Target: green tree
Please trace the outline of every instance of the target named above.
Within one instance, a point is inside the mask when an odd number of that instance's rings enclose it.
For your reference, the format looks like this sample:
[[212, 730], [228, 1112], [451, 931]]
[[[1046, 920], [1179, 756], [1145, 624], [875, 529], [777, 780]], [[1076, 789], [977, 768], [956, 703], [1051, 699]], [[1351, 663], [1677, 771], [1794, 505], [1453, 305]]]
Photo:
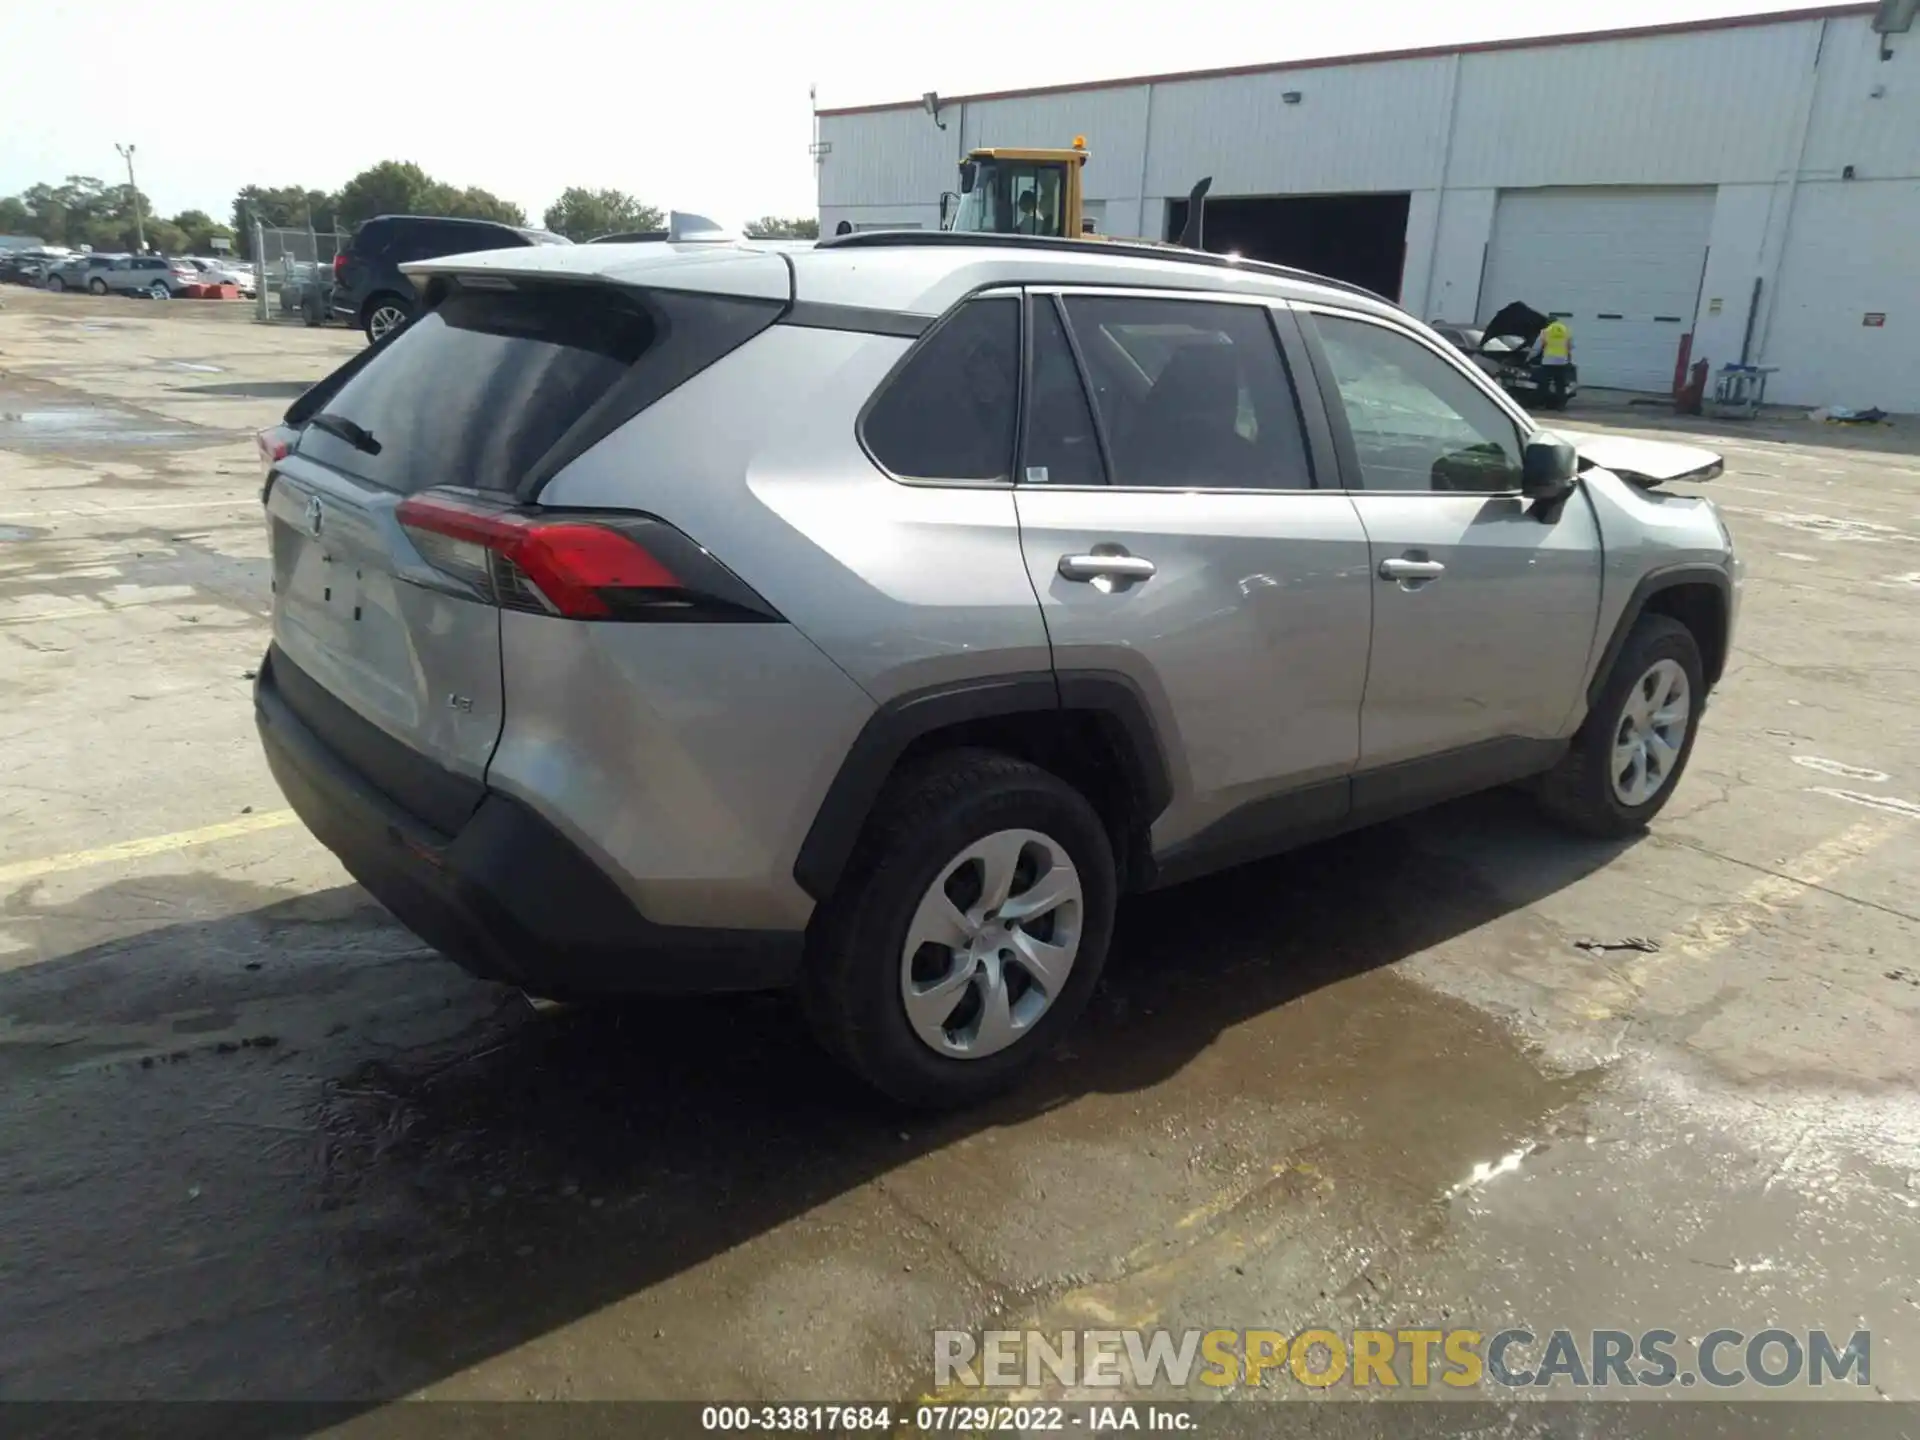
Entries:
[[429, 190], [418, 213], [492, 221], [522, 227], [527, 223], [526, 214], [520, 206], [477, 187], [459, 189], [436, 182]]
[[268, 227], [302, 229], [311, 228], [322, 234], [333, 234], [337, 227], [337, 205], [334, 197], [325, 192], [301, 186], [265, 187], [250, 185], [237, 192], [232, 209], [232, 233], [239, 254], [250, 258], [254, 220]]
[[[384, 161], [356, 175], [343, 186], [338, 194], [338, 215], [350, 226], [382, 214], [417, 214], [434, 207], [437, 198], [444, 202], [446, 187], [439, 187], [418, 165], [411, 162]], [[437, 187], [441, 196], [434, 195]]]
[[211, 253], [213, 237], [218, 236], [231, 240], [233, 232], [227, 225], [215, 221], [203, 211], [187, 210], [174, 215], [169, 223], [184, 235], [183, 252], [202, 255]]
[[164, 219], [147, 219], [144, 226], [147, 247], [150, 251], [165, 255], [183, 255], [189, 252], [190, 242], [187, 232], [176, 224]]
[[576, 241], [586, 241], [605, 234], [664, 229], [666, 221], [662, 211], [618, 189], [590, 189], [582, 187], [568, 187], [543, 215], [546, 228]]
[[384, 161], [351, 178], [337, 195], [337, 212], [340, 220], [349, 226], [381, 214], [420, 214], [494, 220], [510, 224], [525, 225], [525, 213], [519, 206], [478, 187], [461, 188], [434, 179], [412, 162]]
[[[37, 223], [35, 228], [49, 243], [69, 245], [96, 244], [95, 234], [100, 233], [109, 247], [115, 244], [111, 224], [117, 212], [116, 195], [96, 177], [70, 175], [58, 186], [42, 182], [22, 192], [19, 198], [33, 214]], [[124, 192], [125, 186], [114, 188]]]
[[23, 200], [16, 196], [0, 197], [0, 233], [9, 235], [38, 234], [36, 217]]
[[310, 224], [319, 232], [330, 233], [335, 229], [336, 209], [334, 198], [325, 192], [301, 186], [265, 187], [249, 185], [237, 193], [232, 210], [232, 230], [243, 239], [249, 239], [255, 219], [268, 227], [305, 228]]
[[746, 233], [750, 238], [763, 239], [819, 239], [819, 226], [817, 218], [784, 218], [768, 215], [747, 223]]

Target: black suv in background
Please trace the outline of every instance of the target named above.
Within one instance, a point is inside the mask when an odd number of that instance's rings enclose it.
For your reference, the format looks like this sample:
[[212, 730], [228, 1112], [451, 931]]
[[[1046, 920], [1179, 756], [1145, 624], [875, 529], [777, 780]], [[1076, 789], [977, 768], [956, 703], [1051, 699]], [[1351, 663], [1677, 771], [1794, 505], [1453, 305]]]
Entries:
[[373, 218], [359, 225], [346, 249], [334, 259], [331, 314], [364, 330], [370, 342], [376, 342], [414, 314], [417, 292], [398, 268], [402, 263], [470, 252], [544, 244], [570, 244], [565, 237], [543, 230], [468, 219], [392, 215]]

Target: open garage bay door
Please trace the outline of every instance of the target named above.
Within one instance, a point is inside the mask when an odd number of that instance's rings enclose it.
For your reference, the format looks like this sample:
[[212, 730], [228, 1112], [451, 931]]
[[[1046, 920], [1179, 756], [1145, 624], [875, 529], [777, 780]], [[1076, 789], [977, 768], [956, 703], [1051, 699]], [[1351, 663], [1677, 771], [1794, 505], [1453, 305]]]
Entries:
[[1711, 189], [1605, 187], [1505, 191], [1500, 195], [1478, 308], [1483, 322], [1512, 300], [1569, 318], [1581, 385], [1661, 392], [1670, 391], [1681, 336], [1693, 326], [1707, 252], [1715, 198]]
[[[1410, 195], [1400, 192], [1262, 197], [1210, 197], [1205, 201], [1203, 243], [1206, 250], [1302, 268], [1361, 285], [1391, 300], [1399, 297], [1404, 266]], [[1181, 198], [1167, 204], [1167, 240], [1177, 239], [1184, 230], [1188, 202]]]

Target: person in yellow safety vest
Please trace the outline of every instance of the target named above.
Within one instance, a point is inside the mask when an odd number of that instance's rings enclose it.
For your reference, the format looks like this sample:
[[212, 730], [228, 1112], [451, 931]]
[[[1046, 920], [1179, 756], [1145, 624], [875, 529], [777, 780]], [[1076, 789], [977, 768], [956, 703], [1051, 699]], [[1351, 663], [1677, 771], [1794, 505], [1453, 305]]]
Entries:
[[1556, 408], [1565, 404], [1569, 389], [1568, 376], [1564, 368], [1572, 365], [1572, 338], [1570, 328], [1561, 317], [1554, 316], [1536, 340], [1530, 358], [1543, 367], [1551, 367], [1547, 376], [1541, 377], [1547, 387], [1550, 399]]

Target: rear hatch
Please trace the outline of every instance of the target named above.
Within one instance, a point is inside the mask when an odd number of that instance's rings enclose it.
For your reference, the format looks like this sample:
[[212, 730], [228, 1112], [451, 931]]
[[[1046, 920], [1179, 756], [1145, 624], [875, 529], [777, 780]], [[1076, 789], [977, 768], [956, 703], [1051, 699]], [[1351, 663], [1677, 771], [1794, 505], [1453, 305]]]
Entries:
[[[438, 305], [387, 342], [364, 351], [288, 411], [292, 449], [271, 463], [266, 495], [274, 590], [274, 682], [284, 700], [321, 739], [406, 809], [448, 834], [477, 806], [504, 716], [499, 597], [486, 578], [449, 561], [445, 540], [403, 525], [403, 502], [431, 488], [479, 505], [524, 510], [517, 496], [593, 443], [623, 416], [622, 400], [662, 371], [693, 373], [671, 297], [599, 283], [548, 283], [538, 277], [481, 277], [475, 289], [456, 282]], [[770, 303], [740, 342], [775, 318], [782, 306]]]
[[[470, 814], [503, 720], [498, 609], [424, 562], [394, 513], [409, 494], [449, 484], [508, 497], [527, 470], [619, 380], [651, 338], [643, 314], [581, 291], [559, 296], [525, 292], [458, 294], [370, 357], [306, 422], [293, 453], [280, 461], [268, 493], [276, 642], [282, 655], [320, 690], [413, 751], [475, 783], [464, 799], [392, 795], [438, 828], [451, 831]], [[276, 676], [284, 697], [335, 748], [351, 755], [328, 706], [300, 704], [303, 688]], [[391, 793], [405, 782], [373, 775]]]

